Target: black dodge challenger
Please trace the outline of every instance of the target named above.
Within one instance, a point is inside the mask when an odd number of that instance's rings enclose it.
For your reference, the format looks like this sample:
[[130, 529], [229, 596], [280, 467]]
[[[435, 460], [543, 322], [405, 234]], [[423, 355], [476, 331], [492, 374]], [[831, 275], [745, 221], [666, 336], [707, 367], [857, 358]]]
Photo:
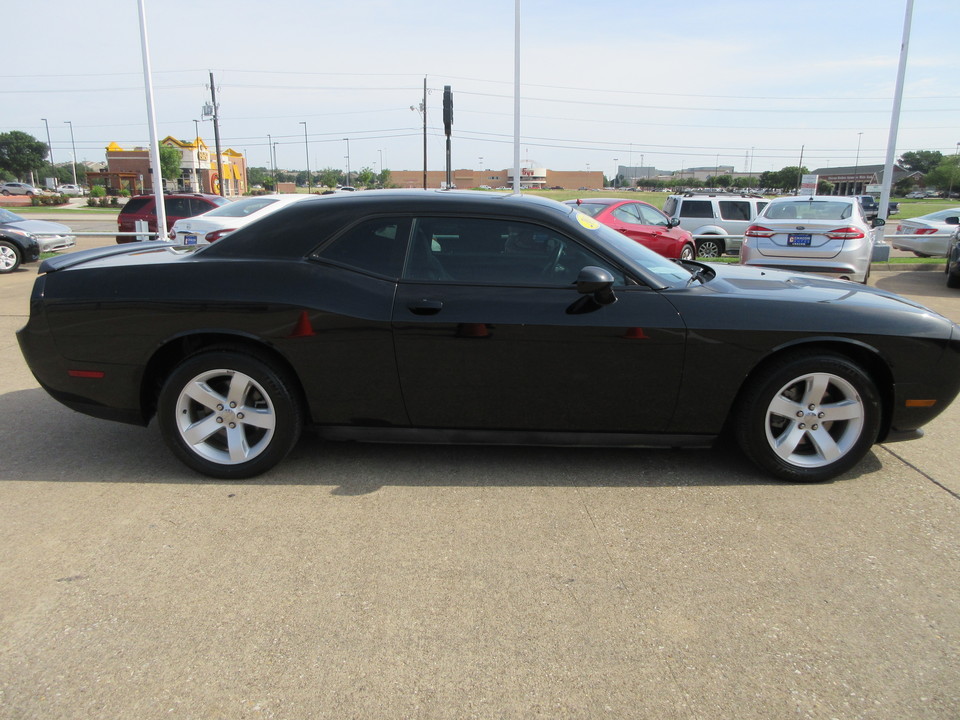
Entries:
[[722, 435], [734, 438], [753, 461], [779, 479], [821, 481], [853, 468], [874, 443], [916, 438], [960, 391], [960, 327], [925, 307], [885, 292], [843, 281], [736, 266], [669, 261], [567, 205], [533, 197], [464, 192], [391, 190], [321, 197], [288, 207], [201, 249], [156, 241], [73, 253], [44, 261], [33, 289], [30, 319], [17, 338], [37, 381], [58, 401], [92, 416], [146, 425], [155, 414], [168, 447], [188, 466], [212, 477], [238, 479], [264, 473], [286, 456], [308, 423], [330, 438], [384, 441], [640, 446], [706, 446]]

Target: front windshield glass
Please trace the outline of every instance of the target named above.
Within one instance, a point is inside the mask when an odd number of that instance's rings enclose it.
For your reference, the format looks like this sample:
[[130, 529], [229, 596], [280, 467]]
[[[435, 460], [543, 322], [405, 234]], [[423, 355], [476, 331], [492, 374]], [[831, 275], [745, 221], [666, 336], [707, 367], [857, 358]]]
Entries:
[[850, 218], [854, 207], [851, 202], [829, 201], [792, 201], [782, 202], [772, 201], [765, 210], [764, 216], [772, 220], [790, 220], [794, 219], [811, 220], [840, 220]]
[[252, 197], [234, 201], [216, 208], [205, 213], [205, 217], [245, 217], [262, 209], [276, 202], [275, 198]]
[[586, 229], [596, 234], [599, 244], [610, 246], [619, 254], [639, 266], [656, 275], [664, 282], [670, 285], [687, 282], [692, 276], [692, 272], [683, 266], [668, 259], [609, 227], [585, 215], [574, 210], [573, 217]]
[[17, 222], [25, 219], [7, 210], [0, 208], [0, 223], [4, 223]]

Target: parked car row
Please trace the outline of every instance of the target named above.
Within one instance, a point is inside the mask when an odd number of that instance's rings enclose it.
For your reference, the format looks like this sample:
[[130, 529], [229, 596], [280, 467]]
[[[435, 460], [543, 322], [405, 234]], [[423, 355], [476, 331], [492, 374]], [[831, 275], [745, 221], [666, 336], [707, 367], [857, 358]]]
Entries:
[[949, 235], [955, 228], [947, 222], [948, 218], [960, 216], [960, 207], [947, 209], [908, 219], [901, 220], [896, 230], [896, 235], [906, 235], [910, 237], [896, 237], [891, 240], [891, 244], [894, 248], [911, 252], [920, 257], [946, 257], [950, 239]]
[[[36, 187], [27, 183], [13, 182], [0, 183], [0, 194], [6, 196], [17, 195], [36, 196], [48, 194], [50, 191]], [[63, 184], [58, 186], [54, 192], [65, 195], [78, 196], [83, 196], [86, 192], [80, 185], [72, 184]]]

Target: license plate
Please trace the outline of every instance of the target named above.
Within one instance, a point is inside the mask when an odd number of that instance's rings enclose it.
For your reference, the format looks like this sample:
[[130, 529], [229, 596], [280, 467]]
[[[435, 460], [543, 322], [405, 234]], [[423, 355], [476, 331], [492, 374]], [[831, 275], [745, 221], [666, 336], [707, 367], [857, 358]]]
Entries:
[[197, 235], [185, 235], [183, 244], [188, 245], [197, 245]]
[[812, 234], [788, 234], [787, 243], [788, 246], [811, 246]]

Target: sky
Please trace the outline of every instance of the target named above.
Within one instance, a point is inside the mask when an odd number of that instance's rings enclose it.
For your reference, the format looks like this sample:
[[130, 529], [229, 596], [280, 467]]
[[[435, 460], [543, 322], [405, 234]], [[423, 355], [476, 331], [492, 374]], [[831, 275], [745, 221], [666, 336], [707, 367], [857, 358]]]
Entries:
[[[619, 165], [673, 169], [732, 165], [737, 172], [775, 170], [801, 162], [810, 169], [885, 162], [907, 0], [725, 0], [590, 0], [520, 0], [521, 164], [560, 170], [600, 170], [610, 177]], [[418, 170], [423, 168], [423, 84], [427, 84], [428, 165], [432, 171], [445, 168], [445, 146], [441, 108], [445, 84], [454, 94], [453, 168], [504, 169], [513, 165], [515, 46], [515, 0], [228, 0], [144, 0], [158, 134], [191, 141], [197, 132], [213, 147], [213, 122], [202, 119], [202, 107], [210, 101], [210, 72], [216, 85], [222, 146], [245, 153], [251, 166], [270, 167], [272, 142], [280, 169], [346, 168], [348, 151], [351, 170]], [[51, 145], [56, 163], [77, 159], [102, 161], [109, 142], [128, 148], [150, 144], [137, 0], [46, 0], [4, 4], [4, 63], [0, 76], [0, 132], [24, 131]], [[960, 146], [960, 1], [915, 0], [896, 153], [930, 149], [953, 155]]]

